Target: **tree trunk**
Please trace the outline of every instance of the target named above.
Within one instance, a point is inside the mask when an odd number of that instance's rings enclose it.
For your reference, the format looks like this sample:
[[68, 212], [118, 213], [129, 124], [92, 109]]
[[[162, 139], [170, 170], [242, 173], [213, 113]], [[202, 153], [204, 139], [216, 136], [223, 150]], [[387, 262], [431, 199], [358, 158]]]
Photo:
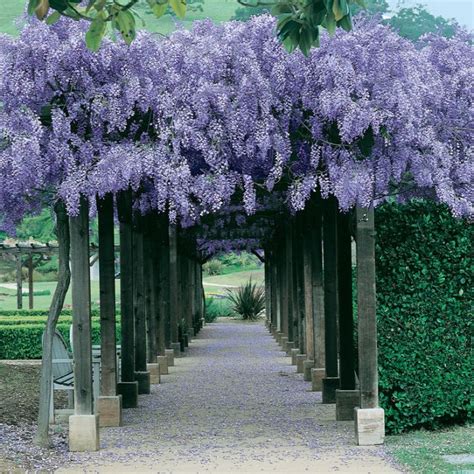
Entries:
[[43, 340], [43, 351], [40, 386], [40, 395], [38, 421], [38, 426], [34, 441], [38, 446], [45, 447], [49, 447], [49, 419], [52, 385], [52, 348], [54, 333], [59, 316], [62, 310], [67, 291], [69, 287], [71, 275], [69, 265], [70, 246], [69, 225], [68, 217], [64, 203], [59, 201], [54, 208], [57, 219], [56, 232], [58, 243], [58, 255], [59, 259], [58, 278], [58, 283], [54, 293], [50, 307]]

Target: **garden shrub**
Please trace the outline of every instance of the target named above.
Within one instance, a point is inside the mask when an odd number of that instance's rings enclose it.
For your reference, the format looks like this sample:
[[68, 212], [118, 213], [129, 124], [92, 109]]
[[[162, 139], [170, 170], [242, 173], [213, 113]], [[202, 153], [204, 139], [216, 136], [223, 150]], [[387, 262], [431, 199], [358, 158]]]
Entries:
[[[16, 309], [14, 310], [0, 310], [0, 317], [12, 317], [14, 318], [44, 316], [46, 319], [50, 311], [46, 310], [36, 310], [22, 309], [20, 310]], [[66, 308], [61, 311], [61, 316], [72, 316], [72, 309]], [[99, 317], [100, 313], [99, 309], [92, 309], [91, 312], [92, 317]], [[121, 312], [117, 309], [117, 315]]]
[[473, 413], [469, 406], [472, 378], [472, 358], [471, 354], [473, 266], [470, 256], [473, 233], [468, 221], [453, 218], [447, 208], [431, 203], [416, 201], [406, 205], [386, 204], [376, 210], [376, 225], [377, 239], [376, 248], [380, 390], [380, 402], [386, 413], [386, 428], [389, 433], [396, 433], [415, 427], [435, 428], [441, 424], [463, 422]]
[[222, 273], [224, 265], [223, 264], [220, 260], [216, 259], [211, 259], [203, 265], [203, 270], [205, 274], [209, 276], [218, 275]]
[[242, 319], [252, 321], [258, 319], [265, 308], [265, 292], [264, 287], [259, 286], [250, 279], [246, 284], [240, 286], [237, 290], [227, 289], [227, 297], [230, 302], [232, 311], [242, 317]]
[[214, 322], [218, 317], [229, 317], [234, 315], [231, 309], [230, 304], [228, 300], [224, 298], [206, 298], [205, 315], [205, 321], [208, 323]]
[[[20, 324], [18, 325], [0, 325], [0, 359], [41, 359], [42, 351], [41, 341], [45, 326], [44, 324]], [[100, 344], [100, 326], [98, 322], [93, 322], [91, 326], [92, 340], [92, 344]], [[69, 337], [70, 323], [59, 322], [56, 329], [62, 334], [66, 342], [69, 344]], [[120, 326], [118, 323], [117, 328], [117, 340], [120, 341]]]

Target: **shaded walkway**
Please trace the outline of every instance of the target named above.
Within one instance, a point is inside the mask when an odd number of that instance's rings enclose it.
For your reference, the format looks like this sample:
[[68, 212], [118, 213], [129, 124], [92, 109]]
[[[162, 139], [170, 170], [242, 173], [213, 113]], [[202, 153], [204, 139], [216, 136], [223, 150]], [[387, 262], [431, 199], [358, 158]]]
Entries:
[[101, 452], [77, 454], [71, 456], [81, 465], [80, 472], [85, 467], [102, 472], [263, 472], [397, 472], [384, 457], [384, 447], [358, 447], [354, 445], [353, 422], [335, 422], [334, 406], [321, 406], [321, 394], [309, 391], [310, 384], [305, 382], [295, 371], [262, 324], [225, 321], [205, 326], [197, 338], [192, 341], [186, 357], [177, 360], [169, 375], [162, 377], [162, 384], [153, 388], [151, 395], [140, 396], [140, 408], [124, 410], [124, 427], [101, 429]]

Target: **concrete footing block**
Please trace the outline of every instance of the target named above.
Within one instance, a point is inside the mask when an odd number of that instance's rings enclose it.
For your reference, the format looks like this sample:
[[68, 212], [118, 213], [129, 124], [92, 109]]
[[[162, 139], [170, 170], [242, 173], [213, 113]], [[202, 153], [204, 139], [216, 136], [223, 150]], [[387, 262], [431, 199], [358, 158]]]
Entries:
[[286, 345], [288, 341], [288, 337], [286, 336], [281, 336], [280, 341], [280, 345], [282, 350], [286, 352]]
[[135, 379], [138, 383], [138, 394], [150, 394], [150, 373], [146, 371], [139, 371], [135, 372]]
[[296, 356], [296, 373], [300, 373], [302, 374], [304, 370], [304, 362], [306, 359], [306, 354], [299, 354], [297, 355]]
[[356, 443], [361, 446], [379, 445], [384, 443], [385, 426], [384, 411], [382, 408], [355, 408], [354, 411], [355, 429]]
[[147, 363], [147, 371], [149, 372], [150, 376], [150, 384], [160, 384], [161, 380], [160, 379], [160, 367], [159, 363]]
[[322, 404], [332, 404], [336, 402], [336, 390], [339, 389], [340, 381], [339, 377], [326, 377], [323, 379], [322, 396]]
[[168, 367], [173, 367], [174, 365], [174, 349], [165, 349], [165, 355], [167, 359], [168, 363]]
[[171, 348], [174, 352], [174, 357], [177, 358], [181, 356], [181, 344], [178, 342], [174, 342], [170, 344]]
[[311, 368], [311, 373], [312, 391], [322, 391], [323, 389], [323, 379], [325, 378], [326, 374], [325, 368], [313, 368], [312, 370]]
[[286, 347], [284, 349], [286, 353], [287, 356], [291, 357], [291, 350], [295, 347], [295, 343], [290, 341], [289, 340], [286, 344]]
[[283, 336], [283, 332], [279, 331], [276, 334], [276, 341], [279, 345], [281, 343], [281, 339]]
[[349, 421], [354, 420], [354, 409], [360, 406], [360, 390], [344, 390], [336, 389], [336, 421]]
[[119, 382], [117, 385], [117, 394], [122, 396], [122, 409], [132, 408], [136, 408], [138, 405], [138, 382], [134, 381], [135, 382]]
[[98, 400], [98, 405], [99, 423], [100, 427], [117, 427], [122, 425], [122, 398], [121, 394], [116, 396], [100, 396]]
[[298, 348], [293, 348], [291, 351], [291, 364], [295, 366], [297, 365], [297, 360], [296, 358], [300, 351], [300, 349]]
[[311, 371], [314, 367], [314, 360], [305, 360], [303, 363], [303, 369], [304, 381], [310, 382], [312, 380], [311, 377]]
[[160, 376], [161, 375], [167, 375], [169, 374], [168, 365], [168, 357], [165, 355], [163, 356], [159, 355], [161, 356], [157, 356], [157, 361], [159, 365]]
[[100, 446], [99, 427], [99, 415], [72, 415], [69, 419], [69, 451], [74, 452], [87, 452], [98, 451]]

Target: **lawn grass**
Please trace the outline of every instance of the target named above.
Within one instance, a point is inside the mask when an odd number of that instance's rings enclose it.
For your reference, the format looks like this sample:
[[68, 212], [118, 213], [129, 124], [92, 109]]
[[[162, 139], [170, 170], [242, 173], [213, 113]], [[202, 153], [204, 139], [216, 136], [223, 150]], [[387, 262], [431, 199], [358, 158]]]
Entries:
[[[50, 294], [48, 295], [34, 296], [34, 309], [44, 310], [49, 308], [57, 283], [55, 282], [34, 282], [34, 291], [42, 291], [49, 290]], [[16, 290], [13, 290], [2, 287], [2, 283], [0, 283], [0, 314], [2, 310], [12, 310], [16, 309]], [[99, 281], [91, 281], [91, 300], [94, 305], [99, 303]], [[71, 287], [67, 294], [65, 302], [65, 308], [71, 308]], [[116, 279], [116, 301], [120, 302], [120, 281]], [[23, 296], [23, 307], [24, 309], [28, 308], [28, 296]], [[27, 290], [27, 285], [24, 283], [23, 291]]]
[[[241, 7], [236, 0], [204, 0], [203, 11], [193, 11], [192, 9], [187, 12], [185, 19], [181, 21], [174, 17], [168, 14], [159, 19], [149, 12], [144, 2], [143, 2], [135, 9], [142, 19], [138, 23], [138, 28], [143, 28], [149, 31], [164, 34], [168, 34], [178, 27], [190, 28], [193, 21], [209, 18], [217, 22], [230, 20], [233, 16], [236, 9]], [[2, 0], [0, 12], [0, 32], [14, 35], [18, 35], [18, 29], [15, 23], [16, 19], [21, 16], [24, 10], [25, 0]]]
[[423, 474], [442, 473], [474, 473], [474, 463], [454, 465], [446, 462], [442, 457], [443, 455], [466, 454], [474, 455], [474, 425], [454, 427], [437, 431], [420, 430], [396, 436], [390, 436], [386, 438], [386, 446], [393, 458], [410, 472]]

